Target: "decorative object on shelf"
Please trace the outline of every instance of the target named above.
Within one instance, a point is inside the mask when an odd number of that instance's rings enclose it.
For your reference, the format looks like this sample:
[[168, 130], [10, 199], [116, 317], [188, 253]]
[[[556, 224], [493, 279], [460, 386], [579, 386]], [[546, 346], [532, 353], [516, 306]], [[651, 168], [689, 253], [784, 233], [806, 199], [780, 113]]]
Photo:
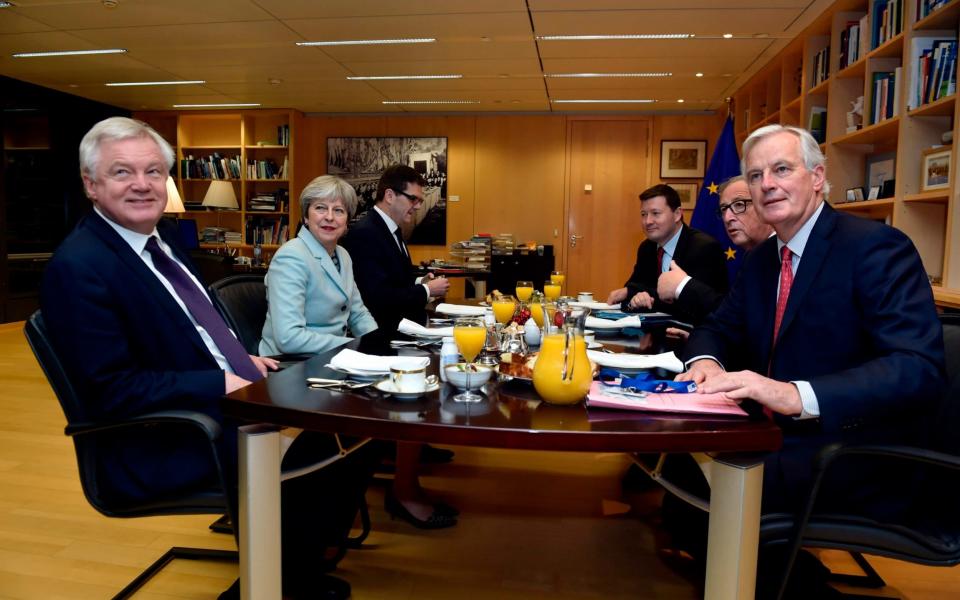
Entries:
[[327, 173], [342, 177], [356, 188], [359, 204], [355, 220], [360, 219], [369, 210], [373, 208], [380, 174], [390, 165], [403, 164], [411, 167], [421, 174], [426, 181], [423, 191], [424, 201], [416, 210], [412, 232], [404, 230], [407, 244], [446, 245], [447, 161], [447, 137], [328, 137], [327, 142]]
[[880, 199], [887, 198], [893, 198], [895, 195], [895, 179], [888, 179], [883, 182], [881, 186], [880, 195]]
[[235, 210], [239, 208], [237, 197], [231, 182], [222, 180], [213, 180], [211, 183], [204, 197], [202, 204], [205, 208], [224, 209], [230, 209]]
[[707, 144], [706, 140], [661, 140], [660, 173], [660, 178], [703, 178], [705, 169]]
[[941, 142], [945, 145], [952, 144], [953, 134], [952, 130], [949, 130], [942, 133], [941, 138]]
[[166, 181], [167, 201], [164, 211], [164, 213], [181, 213], [185, 212], [185, 208], [179, 194], [175, 183], [172, 177], [168, 176]]
[[697, 183], [674, 183], [669, 184], [678, 194], [681, 200], [681, 205], [683, 209], [692, 211], [695, 207], [698, 195], [698, 187]]
[[882, 187], [885, 181], [895, 179], [895, 173], [896, 155], [893, 151], [879, 154], [870, 155], [866, 157], [866, 185], [868, 189], [874, 186]]
[[855, 101], [851, 101], [851, 110], [846, 113], [847, 126], [846, 130], [847, 134], [862, 128], [863, 110], [863, 104], [864, 98], [862, 94]]
[[881, 186], [871, 186], [869, 190], [869, 194], [866, 200], [875, 200], [879, 199], [880, 194]]
[[862, 187], [855, 187], [846, 190], [846, 201], [849, 202], [864, 201], [864, 191]]
[[921, 191], [926, 191], [949, 188], [950, 184], [950, 164], [952, 153], [952, 148], [936, 147], [924, 150], [921, 171]]

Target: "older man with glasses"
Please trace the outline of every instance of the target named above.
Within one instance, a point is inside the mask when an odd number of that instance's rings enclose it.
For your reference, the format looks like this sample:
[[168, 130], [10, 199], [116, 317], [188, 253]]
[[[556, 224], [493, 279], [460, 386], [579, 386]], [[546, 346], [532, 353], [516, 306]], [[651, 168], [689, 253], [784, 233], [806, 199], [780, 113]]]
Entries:
[[753, 206], [748, 186], [743, 176], [736, 176], [723, 183], [719, 189], [720, 199], [717, 211], [718, 216], [724, 224], [726, 230], [731, 241], [746, 251], [751, 250], [772, 235], [774, 231], [772, 227], [760, 219]]

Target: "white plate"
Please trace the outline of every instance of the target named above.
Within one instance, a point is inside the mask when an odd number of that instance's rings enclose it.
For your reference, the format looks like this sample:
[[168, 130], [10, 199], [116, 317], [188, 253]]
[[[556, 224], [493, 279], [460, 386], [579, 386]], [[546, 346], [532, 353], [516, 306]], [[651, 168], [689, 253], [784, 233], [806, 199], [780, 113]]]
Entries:
[[593, 341], [588, 343], [587, 348], [590, 349], [599, 349], [603, 348], [603, 344], [598, 342]]
[[357, 370], [353, 369], [339, 368], [327, 365], [328, 368], [334, 371], [348, 375], [352, 379], [364, 381], [373, 381], [387, 377], [389, 377], [389, 372], [381, 372]]
[[398, 399], [414, 399], [419, 397], [426, 393], [428, 393], [439, 390], [440, 382], [429, 385], [421, 392], [400, 392], [395, 390], [395, 389], [391, 380], [387, 379], [376, 383], [373, 385], [380, 391], [391, 395]]

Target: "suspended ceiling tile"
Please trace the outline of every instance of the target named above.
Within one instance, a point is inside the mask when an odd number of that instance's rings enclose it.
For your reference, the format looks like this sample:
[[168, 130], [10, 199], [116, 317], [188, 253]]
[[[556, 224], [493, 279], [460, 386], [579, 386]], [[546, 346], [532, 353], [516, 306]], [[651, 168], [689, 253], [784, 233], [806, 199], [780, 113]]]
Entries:
[[[541, 76], [539, 61], [534, 58], [529, 59], [491, 60], [437, 60], [413, 62], [400, 61], [379, 63], [376, 72], [387, 74], [432, 73], [457, 73], [465, 76], [488, 77], [496, 77], [500, 75], [517, 76]], [[351, 72], [368, 74], [369, 63], [345, 63], [344, 66], [348, 68]]]
[[356, 63], [403, 60], [413, 62], [439, 59], [448, 60], [511, 60], [525, 58], [537, 61], [537, 49], [533, 38], [523, 40], [482, 42], [477, 39], [453, 41], [443, 41], [425, 44], [367, 46], [346, 46], [318, 48], [314, 47], [297, 48], [306, 54], [321, 52], [342, 63]]
[[390, 94], [403, 93], [409, 90], [432, 92], [450, 90], [470, 91], [477, 90], [498, 90], [502, 91], [519, 90], [541, 90], [545, 89], [543, 78], [539, 76], [529, 77], [509, 77], [505, 78], [495, 77], [467, 77], [455, 80], [387, 80], [349, 83], [365, 83], [374, 88]]
[[205, 0], [198, 2], [191, 0], [121, 0], [118, 7], [112, 9], [104, 7], [101, 0], [75, 0], [52, 2], [31, 0], [20, 2], [15, 10], [19, 13], [58, 29], [76, 30], [81, 29], [138, 27], [142, 26], [260, 20], [272, 19], [273, 17], [250, 0]]
[[[596, 0], [586, 3], [582, 0], [528, 0], [531, 12], [552, 11], [581, 11], [585, 10], [594, 11], [617, 10], [657, 10], [664, 8], [664, 2], [660, 0]], [[778, 8], [805, 8], [809, 4], [809, 0], [742, 0], [727, 0], [722, 3], [724, 8], [735, 9]], [[719, 3], [711, 0], [671, 0], [670, 9], [716, 9]]]
[[365, 16], [394, 16], [490, 12], [527, 12], [524, 0], [485, 0], [481, 2], [474, 0], [419, 0], [415, 2], [398, 2], [394, 0], [367, 0], [360, 2], [353, 0], [257, 0], [258, 4], [272, 14], [281, 19], [326, 18], [360, 17]]
[[276, 63], [274, 64], [242, 64], [219, 66], [212, 68], [205, 65], [171, 65], [170, 70], [183, 79], [201, 79], [212, 82], [261, 82], [266, 83], [271, 79], [278, 79], [285, 82], [322, 81], [334, 81], [345, 80], [348, 72], [341, 67], [316, 69], [311, 65], [305, 65], [293, 63]]
[[[228, 52], [233, 48], [280, 45], [287, 43], [292, 44], [299, 39], [278, 21], [252, 21], [247, 22], [192, 24], [101, 29], [91, 29], [72, 32], [77, 36], [105, 47], [121, 47], [133, 51], [144, 49], [170, 48], [175, 45], [179, 50], [188, 49], [206, 50], [211, 53]], [[206, 53], [198, 53], [196, 57], [198, 61], [204, 60]]]
[[543, 12], [532, 15], [537, 35], [583, 35], [661, 33], [690, 33], [698, 35], [720, 35], [727, 32], [737, 34], [770, 33], [783, 31], [794, 22], [802, 11], [798, 9], [787, 8], [775, 9], [758, 7], [745, 10], [708, 9], [668, 10], [575, 11], [565, 12]]
[[531, 36], [529, 16], [524, 12], [507, 13], [482, 13], [447, 15], [417, 15], [339, 19], [291, 19], [285, 23], [307, 41], [403, 38], [417, 38], [432, 37], [441, 40], [461, 38], [478, 39], [483, 36], [493, 37], [498, 36]]
[[567, 58], [543, 60], [544, 71], [549, 74], [578, 73], [627, 73], [650, 72], [671, 72], [676, 76], [701, 72], [708, 74], [720, 75], [725, 73], [738, 74], [753, 63], [755, 57], [747, 56], [731, 58], [720, 55], [709, 57], [689, 57], [669, 56], [642, 58], [573, 59]]

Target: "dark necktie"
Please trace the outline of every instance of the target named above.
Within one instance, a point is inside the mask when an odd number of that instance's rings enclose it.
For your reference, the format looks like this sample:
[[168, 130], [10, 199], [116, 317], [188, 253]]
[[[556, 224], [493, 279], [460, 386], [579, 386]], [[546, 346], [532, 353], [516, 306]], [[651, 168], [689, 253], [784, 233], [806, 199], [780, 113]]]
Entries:
[[408, 254], [402, 237], [402, 233], [400, 228], [398, 227], [394, 232], [399, 244], [401, 251], [404, 256], [409, 258], [409, 254]]
[[160, 247], [155, 236], [151, 236], [146, 245], [146, 249], [152, 258], [155, 267], [171, 285], [197, 323], [204, 328], [225, 358], [235, 374], [249, 381], [257, 381], [263, 377], [239, 341], [233, 335], [206, 295], [177, 263], [164, 253]]
[[663, 259], [665, 252], [663, 247], [658, 247], [657, 252], [658, 270], [658, 274], [663, 272]]
[[793, 281], [792, 258], [792, 253], [786, 245], [781, 250], [781, 269], [779, 282], [779, 293], [776, 307], [773, 337], [774, 344], [776, 341], [785, 311]]

